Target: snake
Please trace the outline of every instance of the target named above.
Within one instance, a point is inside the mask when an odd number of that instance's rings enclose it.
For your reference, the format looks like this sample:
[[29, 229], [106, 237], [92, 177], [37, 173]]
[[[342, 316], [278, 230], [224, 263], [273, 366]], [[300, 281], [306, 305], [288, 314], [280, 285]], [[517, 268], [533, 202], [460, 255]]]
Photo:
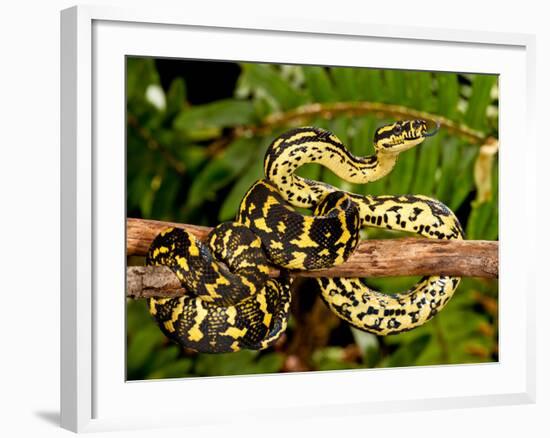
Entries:
[[[278, 136], [268, 147], [264, 159], [264, 178], [255, 182], [242, 198], [235, 221], [223, 223], [214, 228], [204, 244], [182, 228], [167, 228], [154, 238], [146, 257], [146, 265], [167, 265], [176, 275], [187, 292], [183, 297], [149, 299], [149, 310], [166, 336], [186, 348], [205, 353], [235, 352], [244, 349], [261, 350], [272, 346], [286, 330], [290, 311], [292, 271], [325, 269], [345, 262], [358, 246], [361, 229], [371, 227], [402, 231], [433, 239], [460, 240], [464, 234], [460, 223], [453, 212], [442, 202], [422, 195], [362, 195], [342, 190], [326, 183], [298, 176], [295, 171], [304, 164], [315, 163], [322, 165], [348, 183], [367, 184], [386, 176], [394, 167], [400, 154], [418, 145], [438, 131], [439, 125], [430, 130], [432, 122], [425, 120], [402, 120], [379, 127], [373, 135], [374, 155], [354, 156], [333, 132], [317, 127], [294, 128]], [[355, 328], [381, 336], [397, 334], [420, 326], [435, 316], [451, 299], [460, 282], [460, 277], [433, 275], [423, 277], [407, 291], [390, 294], [370, 288], [359, 278], [316, 277], [321, 297], [331, 311]], [[280, 276], [274, 279], [269, 276], [269, 265], [280, 268]], [[310, 209], [312, 214], [304, 214], [298, 209]]]

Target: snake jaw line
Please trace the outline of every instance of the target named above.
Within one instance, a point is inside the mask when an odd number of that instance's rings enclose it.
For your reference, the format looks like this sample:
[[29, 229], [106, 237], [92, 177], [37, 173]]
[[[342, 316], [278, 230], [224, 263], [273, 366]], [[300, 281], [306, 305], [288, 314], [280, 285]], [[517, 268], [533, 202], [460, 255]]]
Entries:
[[422, 143], [426, 139], [423, 137], [419, 137], [412, 139], [404, 139], [402, 140], [398, 139], [394, 142], [384, 143], [380, 146], [379, 153], [388, 155], [389, 154], [397, 155], [410, 149]]
[[434, 135], [437, 131], [429, 133], [428, 130], [429, 121], [417, 119], [415, 120], [409, 120], [399, 121], [389, 125], [382, 126], [376, 130], [374, 138], [374, 146], [377, 153], [390, 154], [388, 153], [399, 154], [423, 142], [426, 137]]

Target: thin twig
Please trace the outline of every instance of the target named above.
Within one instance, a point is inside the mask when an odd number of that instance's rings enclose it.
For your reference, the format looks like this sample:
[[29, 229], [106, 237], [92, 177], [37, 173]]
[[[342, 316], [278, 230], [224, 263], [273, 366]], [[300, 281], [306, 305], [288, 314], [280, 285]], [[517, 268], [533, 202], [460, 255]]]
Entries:
[[259, 126], [246, 126], [241, 128], [241, 135], [247, 133], [262, 134], [270, 131], [274, 128], [279, 126], [306, 122], [314, 118], [319, 117], [326, 119], [332, 119], [338, 115], [345, 114], [352, 116], [358, 116], [372, 114], [380, 118], [411, 119], [421, 119], [437, 121], [442, 127], [474, 144], [484, 145], [488, 137], [483, 133], [439, 115], [417, 110], [403, 106], [377, 102], [359, 101], [354, 102], [313, 103], [304, 105], [285, 112], [275, 113], [267, 116]]
[[304, 105], [287, 111], [270, 114], [258, 125], [251, 125], [239, 126], [234, 129], [226, 136], [214, 140], [207, 148], [207, 153], [212, 156], [217, 154], [235, 139], [245, 136], [268, 134], [276, 128], [283, 126], [294, 126], [300, 124], [308, 124], [313, 118], [319, 118], [330, 120], [340, 115], [345, 114], [352, 116], [362, 116], [370, 114], [380, 118], [409, 119], [425, 119], [439, 122], [440, 126], [461, 137], [473, 144], [482, 146], [488, 143], [498, 143], [498, 140], [487, 136], [483, 133], [439, 115], [417, 110], [403, 106], [378, 102], [358, 101], [351, 102], [313, 103]]

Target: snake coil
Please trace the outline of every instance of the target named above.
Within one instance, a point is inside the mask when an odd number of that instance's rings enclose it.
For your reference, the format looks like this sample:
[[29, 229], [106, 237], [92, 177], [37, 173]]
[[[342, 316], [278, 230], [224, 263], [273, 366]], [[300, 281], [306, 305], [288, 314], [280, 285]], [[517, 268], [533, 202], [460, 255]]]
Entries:
[[[206, 246], [184, 230], [173, 228], [163, 230], [151, 244], [146, 260], [146, 265], [166, 265], [177, 275], [188, 295], [176, 298], [150, 298], [149, 310], [167, 337], [192, 350], [212, 353], [266, 348], [273, 344], [286, 329], [291, 299], [289, 270], [315, 270], [341, 264], [353, 253], [359, 241], [361, 227], [374, 227], [404, 231], [435, 239], [462, 239], [463, 231], [453, 212], [439, 201], [420, 195], [380, 196], [360, 195], [342, 191], [332, 186], [295, 175], [296, 169], [306, 163], [322, 164], [347, 182], [363, 184], [380, 179], [392, 170], [400, 153], [420, 143], [437, 131], [428, 132], [428, 122], [421, 120], [399, 121], [379, 128], [374, 137], [375, 155], [359, 158], [351, 154], [333, 133], [319, 128], [307, 127], [290, 130], [273, 141], [267, 150], [264, 161], [265, 178], [254, 183], [242, 199], [235, 222], [221, 224], [211, 231]], [[446, 276], [426, 276], [406, 292], [389, 295], [373, 290], [356, 278], [317, 278], [323, 300], [335, 314], [357, 328], [380, 335], [396, 334], [417, 327], [436, 315], [451, 298], [459, 283], [459, 278]], [[280, 278], [269, 278], [269, 263], [282, 268]], [[294, 207], [313, 209], [313, 216], [300, 214]]]

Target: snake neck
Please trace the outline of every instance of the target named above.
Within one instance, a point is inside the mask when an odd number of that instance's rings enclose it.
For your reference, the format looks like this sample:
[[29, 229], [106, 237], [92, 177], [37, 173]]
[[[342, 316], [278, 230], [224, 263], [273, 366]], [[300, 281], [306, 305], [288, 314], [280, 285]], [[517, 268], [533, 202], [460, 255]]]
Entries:
[[308, 136], [309, 132], [301, 132], [293, 137], [272, 145], [265, 155], [265, 174], [267, 179], [274, 183], [283, 197], [291, 204], [297, 207], [312, 208], [320, 202], [324, 196], [338, 189], [326, 184], [311, 181], [296, 175], [295, 171], [305, 164], [314, 163], [319, 164], [327, 168], [344, 180], [350, 183], [363, 184], [378, 180], [388, 174], [396, 164], [398, 153], [381, 152], [365, 157], [357, 157], [350, 153], [336, 137], [332, 136], [319, 140], [318, 135], [314, 133]]
[[[375, 155], [369, 156], [363, 159], [369, 163], [363, 170], [363, 176], [360, 181], [350, 181], [350, 182], [362, 184], [375, 181], [389, 174], [394, 167], [397, 161], [399, 153], [378, 153]], [[343, 177], [342, 178], [347, 180], [347, 178]]]

